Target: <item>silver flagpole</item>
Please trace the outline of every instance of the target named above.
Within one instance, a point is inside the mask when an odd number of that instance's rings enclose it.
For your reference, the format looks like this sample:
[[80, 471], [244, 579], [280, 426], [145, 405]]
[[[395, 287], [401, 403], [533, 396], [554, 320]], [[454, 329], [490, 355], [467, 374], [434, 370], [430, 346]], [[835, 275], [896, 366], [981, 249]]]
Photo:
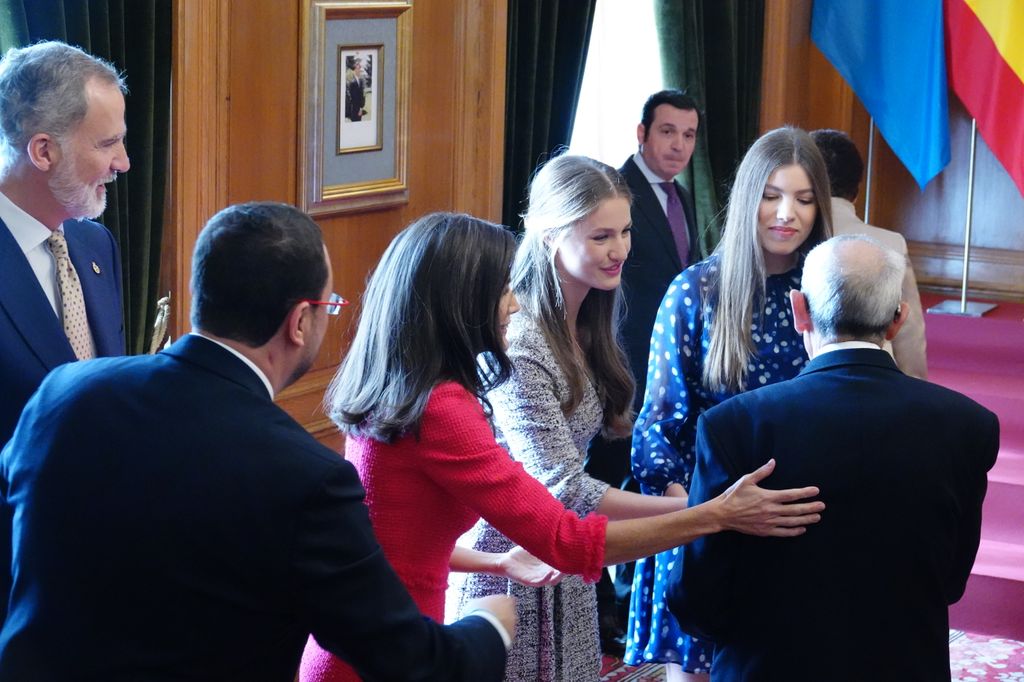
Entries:
[[961, 297], [959, 304], [954, 300], [947, 300], [927, 310], [931, 313], [950, 314], [966, 316], [978, 317], [995, 308], [997, 304], [972, 302], [967, 301], [971, 233], [973, 209], [973, 193], [975, 178], [975, 165], [977, 130], [976, 119], [972, 118], [971, 139], [968, 183], [967, 190], [967, 204], [965, 222], [964, 250], [962, 274]]
[[870, 117], [869, 124], [869, 133], [867, 161], [864, 213], [864, 222], [870, 225], [870, 210], [872, 194], [872, 187], [874, 160], [874, 134], [875, 126], [873, 117]]

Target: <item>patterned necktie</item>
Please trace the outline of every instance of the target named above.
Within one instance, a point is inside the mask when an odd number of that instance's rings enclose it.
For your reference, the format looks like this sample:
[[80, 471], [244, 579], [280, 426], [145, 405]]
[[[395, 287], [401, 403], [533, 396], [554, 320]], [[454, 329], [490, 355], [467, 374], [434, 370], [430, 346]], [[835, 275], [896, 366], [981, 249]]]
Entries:
[[64, 331], [76, 356], [80, 360], [90, 359], [94, 357], [93, 345], [80, 281], [70, 260], [66, 241], [63, 233], [58, 230], [54, 230], [47, 241], [56, 263], [58, 283], [61, 297], [62, 316]]
[[687, 268], [689, 249], [689, 242], [687, 224], [682, 205], [677, 191], [674, 182], [661, 182], [660, 185], [667, 195], [666, 214], [680, 259], [683, 268]]

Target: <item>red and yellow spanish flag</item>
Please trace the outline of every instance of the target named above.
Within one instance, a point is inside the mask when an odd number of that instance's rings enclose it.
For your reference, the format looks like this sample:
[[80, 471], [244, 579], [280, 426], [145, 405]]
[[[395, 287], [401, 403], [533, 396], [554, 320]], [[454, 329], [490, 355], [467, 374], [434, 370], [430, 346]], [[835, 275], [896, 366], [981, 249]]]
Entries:
[[979, 133], [1014, 181], [1020, 192], [1024, 195], [1024, 38], [1024, 3], [1017, 0], [945, 0], [947, 65], [951, 85], [971, 116], [976, 119]]

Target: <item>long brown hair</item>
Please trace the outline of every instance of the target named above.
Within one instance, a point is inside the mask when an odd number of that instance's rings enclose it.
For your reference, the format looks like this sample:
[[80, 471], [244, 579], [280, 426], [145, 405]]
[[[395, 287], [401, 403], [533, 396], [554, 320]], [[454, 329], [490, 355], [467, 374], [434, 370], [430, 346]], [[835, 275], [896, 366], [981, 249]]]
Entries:
[[597, 210], [603, 201], [615, 198], [632, 198], [628, 186], [620, 174], [611, 167], [587, 157], [565, 155], [553, 159], [539, 169], [531, 182], [528, 209], [523, 215], [525, 230], [512, 270], [512, 286], [524, 313], [536, 322], [567, 379], [570, 391], [561, 405], [564, 414], [571, 414], [581, 402], [587, 380], [593, 382], [604, 412], [603, 429], [610, 436], [626, 436], [632, 429], [632, 404], [635, 385], [618, 337], [622, 306], [620, 288], [605, 292], [593, 288], [583, 300], [576, 322], [578, 341], [583, 357], [577, 351], [565, 316], [565, 305], [555, 264], [555, 252], [561, 239], [581, 221]]
[[795, 164], [803, 168], [811, 182], [816, 206], [816, 218], [810, 234], [798, 250], [802, 257], [819, 243], [832, 236], [832, 222], [829, 180], [824, 162], [816, 145], [803, 129], [792, 127], [782, 127], [766, 133], [753, 144], [740, 163], [730, 195], [722, 240], [715, 251], [719, 258], [717, 279], [711, 284], [711, 296], [715, 310], [708, 351], [703, 368], [703, 383], [710, 390], [744, 391], [749, 358], [755, 353], [751, 330], [754, 305], [763, 306], [767, 276], [763, 252], [758, 235], [758, 214], [765, 187], [771, 174], [781, 166]]

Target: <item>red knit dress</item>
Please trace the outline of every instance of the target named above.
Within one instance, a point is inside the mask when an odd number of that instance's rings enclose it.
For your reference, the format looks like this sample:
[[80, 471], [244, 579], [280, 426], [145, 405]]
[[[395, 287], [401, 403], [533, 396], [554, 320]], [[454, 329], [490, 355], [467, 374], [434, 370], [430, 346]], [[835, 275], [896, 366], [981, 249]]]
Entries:
[[[598, 581], [603, 563], [607, 518], [593, 513], [582, 520], [559, 502], [495, 441], [494, 433], [477, 399], [457, 383], [444, 383], [434, 389], [421, 421], [419, 438], [409, 434], [390, 444], [362, 438], [347, 438], [346, 456], [357, 468], [365, 488], [370, 517], [382, 549], [423, 613], [434, 620], [443, 621], [449, 559], [457, 539], [481, 517], [516, 543], [563, 572], [581, 574], [588, 581]], [[300, 682], [334, 682], [359, 679], [352, 669], [331, 654], [320, 648], [311, 636], [304, 653], [300, 673]]]

